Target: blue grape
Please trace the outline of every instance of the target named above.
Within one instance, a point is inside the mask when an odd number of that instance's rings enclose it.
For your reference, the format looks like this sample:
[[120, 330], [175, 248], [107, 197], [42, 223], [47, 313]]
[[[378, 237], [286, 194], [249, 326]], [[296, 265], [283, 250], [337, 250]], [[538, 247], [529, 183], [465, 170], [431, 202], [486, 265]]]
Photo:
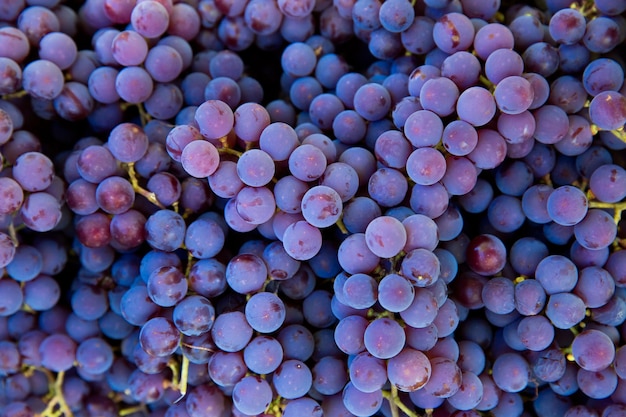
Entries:
[[403, 312], [412, 304], [415, 293], [415, 288], [408, 280], [401, 276], [396, 274], [387, 274], [378, 284], [378, 301], [382, 307], [389, 311], [396, 312]]
[[[478, 86], [473, 86], [466, 89], [461, 93], [456, 104], [456, 110], [460, 120], [467, 122], [476, 127], [487, 124], [494, 117], [497, 103], [500, 110], [504, 111], [500, 103], [502, 95], [501, 91], [507, 87], [500, 87], [503, 82], [499, 82], [493, 95], [487, 90]], [[530, 91], [530, 86], [527, 87]]]
[[268, 374], [276, 370], [282, 361], [283, 354], [283, 350], [279, 342], [274, 338], [267, 336], [257, 336], [246, 346], [243, 353], [245, 363], [251, 371], [260, 374]]
[[320, 328], [326, 328], [333, 324], [337, 321], [332, 313], [331, 304], [332, 296], [328, 291], [322, 290], [315, 290], [304, 299], [302, 312], [305, 320], [311, 325]]
[[115, 89], [122, 100], [134, 104], [142, 102], [148, 99], [154, 90], [154, 83], [149, 73], [141, 67], [137, 66], [130, 66], [122, 69], [117, 75], [115, 82]]
[[584, 45], [592, 52], [601, 53], [605, 53], [610, 51], [618, 44], [620, 36], [620, 28], [618, 24], [608, 17], [600, 16], [598, 18], [589, 20], [586, 25], [585, 33], [582, 39]]
[[571, 293], [558, 293], [550, 296], [546, 306], [546, 315], [552, 322], [555, 327], [561, 329], [567, 329], [576, 325], [585, 318], [585, 305], [581, 298]]
[[412, 210], [417, 214], [422, 214], [434, 219], [442, 215], [448, 207], [449, 201], [449, 197], [448, 192], [441, 182], [430, 185], [424, 185], [416, 184], [412, 186], [409, 202]]
[[417, 350], [409, 348], [405, 348], [399, 354], [388, 361], [387, 369], [389, 380], [394, 385], [400, 390], [405, 392], [409, 392], [417, 390], [423, 387], [428, 381], [432, 373], [431, 363], [427, 356], [423, 353]]
[[474, 48], [481, 59], [486, 60], [492, 52], [498, 49], [506, 48], [507, 49], [512, 49], [515, 43], [514, 36], [511, 28], [508, 27], [499, 23], [490, 23], [477, 30], [473, 42]]
[[420, 89], [419, 97], [422, 105], [425, 110], [429, 110], [441, 117], [448, 116], [453, 113], [456, 107], [456, 103], [459, 98], [459, 89], [453, 81], [445, 77], [440, 77], [427, 80]]
[[162, 4], [155, 1], [141, 2], [133, 8], [130, 18], [130, 21], [134, 29], [143, 36], [147, 38], [156, 38], [163, 34], [167, 30], [169, 23], [169, 14], [167, 9]]
[[68, 335], [57, 333], [47, 336], [41, 343], [39, 349], [39, 353], [41, 357], [41, 365], [52, 371], [58, 372], [65, 371], [71, 368], [76, 358], [76, 344]]
[[283, 362], [274, 373], [272, 381], [277, 394], [287, 399], [294, 399], [302, 397], [308, 392], [312, 385], [312, 375], [310, 369], [302, 361], [291, 359]]
[[514, 300], [514, 284], [510, 279], [500, 277], [491, 279], [483, 286], [482, 293], [482, 299], [486, 308], [498, 314], [507, 314], [515, 309]]
[[384, 361], [371, 355], [369, 352], [361, 352], [354, 357], [350, 363], [349, 375], [351, 382], [355, 388], [362, 392], [369, 393], [375, 392], [381, 389], [387, 381], [387, 370]]
[[397, 355], [403, 348], [406, 338], [405, 334], [401, 327], [396, 321], [386, 318], [380, 318], [371, 322], [365, 330], [364, 337], [364, 343], [367, 350], [374, 356], [380, 359], [388, 359]]
[[312, 374], [313, 380], [312, 384], [313, 388], [324, 395], [333, 395], [341, 392], [347, 381], [348, 375], [345, 362], [338, 358], [331, 356], [327, 356], [322, 358], [316, 363], [312, 369]]
[[474, 187], [478, 178], [478, 174], [474, 165], [469, 159], [461, 156], [447, 156], [446, 161], [447, 166], [445, 174], [441, 179], [441, 183], [451, 195], [463, 195], [469, 193]]
[[267, 269], [266, 265], [260, 257], [250, 254], [241, 254], [232, 258], [228, 263], [226, 267], [225, 274], [226, 280], [231, 288], [237, 292], [244, 294], [256, 292], [263, 286], [267, 276]]
[[582, 369], [592, 372], [598, 372], [607, 368], [613, 361], [615, 357], [615, 346], [608, 336], [604, 333], [598, 330], [589, 329], [582, 332], [575, 337], [571, 346], [573, 358]]
[[480, 402], [483, 396], [483, 386], [481, 381], [478, 376], [468, 371], [462, 372], [461, 385], [458, 391], [451, 396], [447, 398], [447, 402], [455, 408], [459, 410], [470, 410], [477, 406]]
[[192, 295], [186, 297], [179, 302], [174, 308], [172, 319], [176, 327], [183, 335], [190, 336], [198, 336], [211, 330], [215, 317], [215, 310], [211, 302], [203, 296], [197, 295]]
[[577, 378], [578, 386], [582, 392], [591, 398], [600, 399], [609, 397], [616, 389], [618, 382], [618, 378], [612, 368], [607, 368], [601, 371], [594, 372], [581, 369], [578, 371]]
[[22, 83], [23, 87], [28, 93], [34, 97], [44, 99], [51, 100], [60, 95], [64, 84], [63, 76], [60, 68], [55, 63], [41, 58], [30, 63], [24, 68], [22, 76]]
[[549, 215], [552, 220], [557, 223], [564, 226], [572, 226], [582, 221], [587, 213], [588, 207], [587, 199], [583, 192], [572, 186], [567, 185], [556, 188], [548, 197], [546, 207]]
[[541, 351], [547, 348], [552, 344], [555, 334], [554, 328], [548, 319], [543, 316], [536, 315], [523, 318], [519, 323], [517, 327], [517, 332], [521, 342], [529, 351]]
[[257, 376], [246, 376], [233, 387], [233, 403], [236, 408], [245, 414], [254, 415], [261, 413], [268, 407], [272, 399], [272, 389], [267, 381]]
[[476, 237], [471, 241], [467, 249], [467, 264], [476, 273], [486, 276], [495, 274], [504, 268], [506, 260], [506, 248], [500, 239], [494, 235], [484, 234]]
[[314, 337], [310, 330], [302, 325], [298, 324], [290, 324], [281, 329], [276, 337], [280, 343], [283, 350], [283, 355], [285, 359], [294, 359], [302, 361], [307, 361], [312, 356], [315, 346]]
[[407, 235], [404, 225], [398, 220], [389, 216], [380, 216], [369, 223], [365, 231], [366, 242], [370, 250], [376, 255], [383, 258], [390, 258], [398, 254], [404, 247], [407, 241]]
[[362, 416], [373, 415], [379, 410], [382, 405], [383, 400], [382, 391], [378, 390], [371, 393], [365, 393], [359, 390], [350, 382], [348, 382], [345, 387], [342, 393], [343, 403], [346, 409], [352, 414]]
[[111, 42], [111, 53], [113, 58], [120, 64], [126, 66], [134, 66], [141, 65], [144, 61], [148, 53], [148, 45], [144, 37], [137, 32], [129, 30], [118, 32]]
[[556, 42], [569, 45], [579, 42], [584, 36], [586, 28], [586, 23], [585, 18], [577, 9], [563, 9], [556, 12], [551, 18], [548, 27], [550, 35]]
[[211, 334], [216, 345], [221, 349], [227, 352], [237, 352], [243, 349], [251, 339], [253, 330], [247, 322], [243, 313], [235, 311], [233, 312], [223, 313], [217, 316], [212, 328], [211, 329]]
[[493, 374], [492, 374], [494, 381], [499, 388], [506, 392], [513, 393], [523, 390], [528, 385], [530, 374], [530, 369], [526, 360], [520, 355], [516, 353], [506, 353], [497, 357], [493, 365]]
[[282, 301], [275, 294], [267, 292], [260, 292], [250, 297], [245, 308], [245, 313], [246, 319], [252, 328], [257, 331], [263, 333], [271, 333], [281, 327], [285, 319], [285, 307]]
[[437, 46], [446, 53], [453, 53], [459, 51], [468, 49], [472, 43], [474, 38], [475, 32], [473, 25], [468, 17], [459, 13], [448, 13], [437, 20], [433, 29], [433, 38]]
[[366, 309], [373, 306], [378, 298], [376, 281], [368, 275], [360, 273], [356, 273], [349, 277], [345, 282], [342, 289], [342, 303], [347, 305], [355, 309]]
[[103, 374], [113, 365], [113, 352], [111, 346], [103, 339], [97, 337], [85, 340], [78, 345], [76, 352], [76, 361], [81, 368], [87, 372], [95, 374]]
[[327, 186], [321, 185], [310, 188], [304, 195], [302, 201], [302, 213], [306, 221], [315, 227], [322, 228], [328, 227], [336, 223], [342, 213], [343, 205], [340, 195], [333, 189]]
[[497, 167], [503, 162], [506, 156], [506, 142], [502, 136], [497, 131], [485, 128], [478, 130], [478, 139], [476, 147], [467, 155], [467, 158], [474, 162], [477, 168], [486, 169], [491, 169]]
[[417, 287], [412, 290], [414, 294], [409, 306], [400, 312], [400, 316], [408, 326], [419, 329], [427, 327], [433, 323], [439, 311], [437, 300], [432, 292], [427, 288], [421, 288]]

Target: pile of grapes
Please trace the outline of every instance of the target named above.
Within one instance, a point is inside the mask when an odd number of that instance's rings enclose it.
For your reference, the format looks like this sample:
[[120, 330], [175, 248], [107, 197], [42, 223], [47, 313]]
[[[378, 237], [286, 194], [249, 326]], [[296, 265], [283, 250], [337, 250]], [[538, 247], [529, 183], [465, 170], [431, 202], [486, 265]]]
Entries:
[[350, 417], [626, 417], [626, 201], [626, 0], [488, 0], [0, 0], [0, 417]]

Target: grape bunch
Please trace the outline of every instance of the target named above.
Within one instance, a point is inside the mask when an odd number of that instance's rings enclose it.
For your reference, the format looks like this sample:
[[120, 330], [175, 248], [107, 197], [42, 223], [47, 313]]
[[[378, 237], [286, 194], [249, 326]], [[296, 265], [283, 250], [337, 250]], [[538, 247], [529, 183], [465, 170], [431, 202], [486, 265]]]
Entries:
[[626, 206], [626, 0], [546, 0], [533, 2], [441, 0], [0, 0], [0, 417], [322, 417], [584, 417], [626, 417]]

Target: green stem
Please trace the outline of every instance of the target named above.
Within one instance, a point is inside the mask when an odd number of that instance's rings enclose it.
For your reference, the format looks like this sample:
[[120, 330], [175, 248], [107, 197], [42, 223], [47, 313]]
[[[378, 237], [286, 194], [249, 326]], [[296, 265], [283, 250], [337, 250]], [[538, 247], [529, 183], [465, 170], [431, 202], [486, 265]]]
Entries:
[[[420, 417], [419, 415], [404, 404], [399, 397], [397, 388], [392, 384], [391, 391], [383, 391], [383, 397], [389, 402], [392, 413], [393, 416], [399, 415], [398, 410], [399, 409], [409, 417]], [[397, 414], [393, 414], [394, 413], [394, 409]]]
[[129, 179], [133, 188], [136, 193], [144, 197], [153, 204], [162, 209], [165, 209], [165, 206], [161, 203], [158, 200], [155, 193], [150, 192], [139, 185], [139, 183], [136, 172], [134, 168], [134, 162], [126, 164], [127, 169], [126, 169], [129, 176]]

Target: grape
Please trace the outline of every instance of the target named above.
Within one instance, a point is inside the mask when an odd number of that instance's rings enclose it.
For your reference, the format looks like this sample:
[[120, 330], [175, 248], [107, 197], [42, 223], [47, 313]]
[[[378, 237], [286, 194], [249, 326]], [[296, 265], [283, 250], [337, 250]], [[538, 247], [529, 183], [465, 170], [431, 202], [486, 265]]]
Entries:
[[394, 385], [400, 390], [406, 392], [414, 391], [423, 387], [428, 381], [431, 375], [431, 363], [426, 355], [420, 351], [409, 348], [405, 348], [402, 352], [388, 361], [387, 368], [389, 380]]
[[411, 304], [414, 298], [415, 290], [413, 286], [408, 280], [401, 276], [396, 274], [388, 274], [378, 283], [378, 301], [386, 310], [394, 312], [401, 312], [406, 310]]
[[272, 397], [272, 391], [269, 383], [265, 380], [257, 376], [246, 376], [233, 387], [233, 402], [235, 407], [242, 412], [249, 415], [255, 415], [263, 412], [270, 404]]
[[283, 302], [274, 294], [266, 292], [260, 292], [252, 296], [248, 301], [245, 308], [245, 315], [248, 322], [253, 329], [262, 333], [271, 333], [281, 327], [285, 318], [285, 308]]
[[437, 46], [443, 51], [447, 53], [453, 53], [459, 51], [468, 49], [473, 42], [475, 31], [470, 19], [465, 15], [458, 13], [448, 13], [437, 20], [433, 29], [433, 38]]
[[386, 216], [381, 216], [369, 223], [365, 231], [366, 242], [370, 250], [376, 255], [380, 257], [390, 258], [398, 254], [404, 247], [407, 240], [406, 231], [402, 223], [398, 220], [392, 217]]
[[195, 120], [199, 127], [200, 132], [206, 139], [213, 140], [221, 138], [230, 132], [234, 125], [234, 114], [230, 107], [222, 101], [218, 100], [207, 100], [196, 109]]
[[559, 293], [549, 296], [546, 308], [546, 315], [552, 322], [555, 327], [561, 329], [567, 329], [579, 323], [585, 317], [585, 309], [584, 302], [576, 295], [569, 293]]
[[467, 259], [468, 265], [474, 272], [485, 276], [494, 275], [503, 269], [506, 261], [506, 248], [500, 239], [493, 235], [486, 234], [475, 237], [470, 243], [467, 250]]
[[380, 318], [371, 322], [364, 331], [364, 344], [368, 352], [380, 359], [389, 359], [394, 357], [399, 354], [403, 347], [406, 339], [404, 332], [400, 326], [396, 321], [386, 318]]
[[41, 364], [51, 371], [58, 372], [65, 371], [71, 368], [76, 358], [76, 344], [68, 335], [58, 333], [47, 336], [41, 343], [39, 349], [39, 353], [41, 357]]
[[[454, 112], [459, 95], [459, 89], [453, 81], [445, 77], [440, 77], [427, 80], [420, 89], [419, 97], [422, 105], [425, 110], [429, 110], [442, 117], [448, 116]], [[488, 100], [486, 104], [488, 110], [491, 111]]]
[[528, 383], [530, 372], [528, 364], [524, 358], [520, 355], [515, 353], [505, 353], [497, 358], [493, 365], [493, 379], [497, 386], [504, 391], [511, 393], [518, 392], [525, 388]]
[[499, 314], [507, 314], [511, 312], [515, 309], [514, 300], [514, 285], [512, 281], [506, 278], [499, 277], [490, 279], [483, 287], [482, 292], [482, 299], [487, 309]]
[[[501, 97], [498, 88], [503, 84], [500, 82], [493, 97], [488, 90], [481, 87], [475, 86], [469, 88], [461, 93], [456, 104], [456, 110], [460, 119], [476, 127], [484, 125], [490, 121], [494, 117], [496, 109], [496, 103], [498, 103], [500, 110], [504, 111], [500, 105]], [[494, 103], [494, 95], [496, 100]], [[500, 87], [503, 89], [507, 87]]]
[[63, 76], [60, 68], [54, 63], [44, 59], [30, 62], [23, 70], [22, 79], [23, 88], [34, 97], [42, 99], [51, 100], [60, 95], [64, 84]]
[[81, 368], [87, 372], [94, 374], [102, 374], [108, 370], [113, 363], [113, 352], [110, 346], [104, 339], [98, 338], [90, 338], [80, 343], [77, 348], [76, 353], [76, 361]]
[[616, 22], [605, 16], [600, 16], [599, 18], [591, 20], [587, 23], [585, 33], [582, 39], [585, 46], [592, 52], [605, 53], [610, 51], [619, 43], [620, 29]]
[[532, 351], [541, 351], [549, 347], [553, 341], [555, 332], [554, 328], [548, 319], [543, 316], [530, 316], [522, 319], [517, 326], [517, 332], [522, 344]]
[[0, 283], [0, 288], [2, 288], [2, 296], [0, 299], [0, 315], [4, 317], [12, 315], [18, 311], [21, 308], [24, 295], [20, 286], [16, 281], [10, 280], [2, 280]]
[[387, 370], [384, 361], [373, 356], [367, 352], [362, 352], [356, 355], [350, 365], [349, 375], [351, 383], [359, 390], [366, 393], [371, 393], [381, 389], [387, 380]]
[[61, 32], [51, 32], [42, 37], [39, 43], [39, 57], [50, 61], [54, 63], [62, 70], [68, 69], [73, 63], [76, 58], [77, 52], [77, 48], [72, 38], [66, 34]]
[[111, 52], [114, 59], [120, 64], [126, 66], [134, 66], [141, 65], [146, 59], [148, 52], [148, 45], [144, 37], [135, 31], [126, 30], [116, 34], [111, 43]]
[[481, 67], [480, 61], [475, 56], [468, 52], [464, 51], [458, 51], [443, 60], [441, 67], [441, 75], [452, 80], [460, 90], [464, 90], [470, 88], [476, 84], [479, 78]]
[[460, 389], [458, 391], [447, 399], [447, 402], [455, 408], [459, 410], [469, 410], [477, 406], [480, 402], [483, 396], [483, 386], [481, 381], [478, 376], [468, 371], [462, 373]]
[[572, 354], [577, 364], [583, 369], [592, 372], [598, 372], [604, 370], [612, 363], [615, 356], [615, 347], [609, 337], [604, 333], [598, 330], [589, 329], [582, 332], [575, 337], [572, 343]]
[[306, 364], [298, 360], [291, 359], [283, 362], [274, 373], [273, 384], [278, 394], [284, 398], [289, 399], [294, 399], [299, 398], [308, 392], [312, 385], [312, 374]]
[[583, 220], [574, 227], [574, 234], [578, 243], [584, 248], [590, 250], [600, 250], [609, 247], [613, 242], [617, 234], [617, 228], [614, 221], [609, 214], [604, 211], [596, 209], [593, 209], [588, 212]]
[[29, 52], [30, 48], [29, 42], [26, 34], [17, 28], [8, 26], [4, 26], [0, 31], [0, 35], [3, 41], [0, 51], [0, 56], [12, 59], [17, 62], [21, 62], [25, 59]]
[[378, 411], [382, 405], [383, 400], [382, 391], [378, 390], [371, 393], [365, 393], [359, 390], [350, 382], [348, 382], [342, 392], [343, 403], [346, 409], [351, 413], [358, 416], [365, 416], [372, 415]]
[[551, 18], [548, 27], [550, 35], [556, 42], [570, 45], [579, 42], [584, 36], [586, 28], [586, 23], [585, 18], [577, 9], [563, 9], [556, 12]]
[[578, 271], [574, 263], [564, 256], [558, 255], [550, 255], [539, 262], [535, 271], [535, 277], [542, 285], [548, 295], [564, 292], [569, 292], [575, 287], [578, 279]]
[[599, 399], [606, 398], [614, 392], [618, 383], [618, 379], [612, 368], [607, 368], [598, 372], [593, 372], [582, 369], [579, 370], [577, 376], [577, 380], [580, 390], [590, 398]]
[[136, 66], [131, 66], [121, 69], [117, 75], [115, 82], [115, 88], [120, 98], [127, 102], [136, 104], [147, 100], [151, 95], [154, 90], [154, 83], [148, 72], [143, 68]]
[[244, 350], [244, 360], [249, 369], [260, 374], [268, 374], [275, 371], [282, 361], [283, 353], [283, 349], [277, 340], [268, 336], [257, 336], [248, 344]]
[[167, 30], [169, 23], [169, 12], [159, 1], [148, 0], [139, 3], [134, 7], [131, 13], [130, 20], [132, 26], [138, 33], [147, 38], [156, 38], [163, 34]]
[[306, 221], [315, 227], [322, 228], [328, 227], [337, 222], [341, 214], [343, 206], [340, 195], [335, 190], [327, 186], [319, 185], [311, 188], [304, 194], [301, 206], [303, 215]]
[[37, 192], [31, 194], [26, 197], [20, 209], [20, 215], [23, 222], [30, 229], [39, 232], [44, 232], [52, 230], [58, 225], [61, 220], [62, 215], [60, 203], [55, 197], [45, 192]]

